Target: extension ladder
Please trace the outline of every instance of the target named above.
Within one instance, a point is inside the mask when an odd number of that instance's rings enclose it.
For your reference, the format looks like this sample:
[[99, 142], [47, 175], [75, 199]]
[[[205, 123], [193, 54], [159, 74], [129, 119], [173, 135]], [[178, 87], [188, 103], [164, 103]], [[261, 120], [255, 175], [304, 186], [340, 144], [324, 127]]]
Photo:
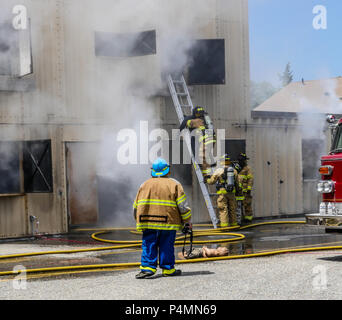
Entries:
[[[193, 105], [183, 74], [179, 80], [174, 80], [170, 74], [167, 80], [169, 88], [176, 111], [180, 124], [182, 123], [185, 117], [183, 113], [192, 113]], [[202, 193], [210, 216], [215, 230], [217, 227], [218, 221], [214, 207], [212, 203], [211, 196], [217, 194], [210, 194], [206, 184], [204, 182], [203, 176], [200, 168], [198, 164], [192, 151], [191, 143], [191, 139], [190, 132], [186, 130], [184, 137], [194, 168], [200, 187]]]

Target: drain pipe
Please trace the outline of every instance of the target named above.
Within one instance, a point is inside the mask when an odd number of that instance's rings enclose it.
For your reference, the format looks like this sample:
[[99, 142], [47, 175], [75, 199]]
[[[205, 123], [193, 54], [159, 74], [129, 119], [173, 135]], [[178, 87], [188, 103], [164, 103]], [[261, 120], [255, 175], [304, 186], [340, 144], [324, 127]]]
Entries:
[[31, 232], [33, 236], [38, 235], [39, 224], [39, 220], [38, 217], [30, 215]]

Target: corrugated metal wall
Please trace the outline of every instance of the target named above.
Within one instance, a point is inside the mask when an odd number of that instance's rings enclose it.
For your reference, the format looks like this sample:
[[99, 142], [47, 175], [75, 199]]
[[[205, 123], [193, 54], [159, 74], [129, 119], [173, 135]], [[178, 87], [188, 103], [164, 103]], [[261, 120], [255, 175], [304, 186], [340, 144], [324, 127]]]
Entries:
[[303, 181], [302, 158], [302, 137], [299, 124], [296, 120], [262, 119], [255, 119], [248, 129], [250, 136], [253, 135], [249, 141], [251, 150], [252, 150], [250, 163], [254, 171], [255, 181], [255, 185], [253, 193], [254, 197], [254, 208], [256, 217], [265, 217], [298, 214], [303, 214]]

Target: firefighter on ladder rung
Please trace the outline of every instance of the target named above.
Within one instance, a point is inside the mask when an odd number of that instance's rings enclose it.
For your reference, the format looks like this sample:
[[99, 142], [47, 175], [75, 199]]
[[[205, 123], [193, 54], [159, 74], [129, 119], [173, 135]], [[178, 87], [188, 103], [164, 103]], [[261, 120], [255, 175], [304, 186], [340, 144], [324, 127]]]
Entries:
[[181, 132], [184, 128], [188, 128], [191, 132], [195, 129], [195, 133], [199, 146], [198, 153], [199, 159], [199, 163], [204, 180], [205, 181], [210, 177], [212, 172], [211, 168], [215, 163], [213, 156], [213, 150], [216, 142], [216, 138], [214, 129], [210, 118], [204, 108], [197, 105], [193, 110], [193, 115], [185, 117], [180, 127]]

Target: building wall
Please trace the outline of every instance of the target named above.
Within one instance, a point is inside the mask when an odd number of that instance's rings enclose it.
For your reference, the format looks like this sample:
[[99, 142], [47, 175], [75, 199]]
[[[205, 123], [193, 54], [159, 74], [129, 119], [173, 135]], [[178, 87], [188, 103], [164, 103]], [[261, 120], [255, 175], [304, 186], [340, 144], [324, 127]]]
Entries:
[[[306, 180], [303, 177], [303, 169], [308, 166], [308, 162], [312, 163], [312, 159], [306, 159], [302, 152], [302, 140], [308, 138], [304, 133], [303, 127], [307, 125], [297, 118], [290, 119], [286, 118], [254, 118], [248, 126], [250, 158], [250, 164], [254, 171], [255, 185], [253, 192], [254, 201], [253, 206], [256, 217], [278, 217], [292, 215], [299, 215], [310, 212], [317, 212], [320, 200], [320, 196], [316, 190], [316, 185], [319, 178]], [[322, 135], [322, 143], [330, 141], [330, 133], [327, 129]], [[330, 147], [329, 142], [323, 147], [320, 155], [327, 153]], [[317, 159], [317, 167], [311, 169], [317, 172], [319, 165], [319, 156]]]
[[[60, 233], [67, 232], [69, 227], [66, 151], [66, 143], [75, 142], [100, 142], [106, 131], [117, 132], [120, 128], [135, 126], [137, 119], [148, 120], [152, 129], [161, 125], [169, 130], [177, 124], [170, 98], [156, 92], [155, 88], [160, 86], [160, 92], [165, 92], [165, 85], [162, 81], [161, 72], [161, 58], [162, 49], [157, 35], [157, 55], [129, 58], [117, 58], [95, 57], [94, 31], [111, 32], [137, 32], [161, 28], [157, 21], [142, 25], [125, 17], [120, 21], [107, 18], [113, 1], [71, 0], [24, 0], [19, 3], [26, 6], [31, 25], [33, 73], [34, 88], [27, 91], [0, 91], [0, 141], [51, 140], [52, 157], [53, 193], [27, 193], [21, 192], [15, 195], [0, 195], [0, 238], [28, 236], [32, 233], [30, 215], [38, 216], [40, 233]], [[247, 0], [211, 0], [211, 6], [207, 13], [207, 19], [193, 36], [195, 38], [224, 38], [226, 42], [226, 84], [221, 86], [197, 86], [193, 88], [194, 103], [207, 105], [217, 128], [226, 129], [226, 135], [231, 139], [246, 139], [246, 130], [233, 126], [237, 122], [243, 122], [249, 118], [248, 106], [249, 76], [248, 19]], [[193, 208], [195, 222], [208, 221], [209, 217], [206, 211], [195, 178], [192, 186], [186, 186]], [[182, 14], [192, 13], [193, 2], [181, 5]], [[140, 90], [133, 90], [132, 73], [135, 77], [135, 85]], [[17, 1], [7, 1], [9, 7], [16, 5]], [[175, 20], [180, 12], [173, 12]], [[151, 93], [147, 99], [146, 94], [150, 89]]]
[[284, 214], [297, 214], [303, 212], [302, 198], [303, 196], [302, 188], [301, 147], [301, 139], [298, 130], [294, 124], [286, 125], [278, 121], [271, 126], [257, 125], [249, 129], [253, 132], [254, 140], [252, 148], [251, 165], [254, 170], [255, 179], [254, 198], [254, 208], [257, 216], [261, 217], [274, 216], [278, 216]]

